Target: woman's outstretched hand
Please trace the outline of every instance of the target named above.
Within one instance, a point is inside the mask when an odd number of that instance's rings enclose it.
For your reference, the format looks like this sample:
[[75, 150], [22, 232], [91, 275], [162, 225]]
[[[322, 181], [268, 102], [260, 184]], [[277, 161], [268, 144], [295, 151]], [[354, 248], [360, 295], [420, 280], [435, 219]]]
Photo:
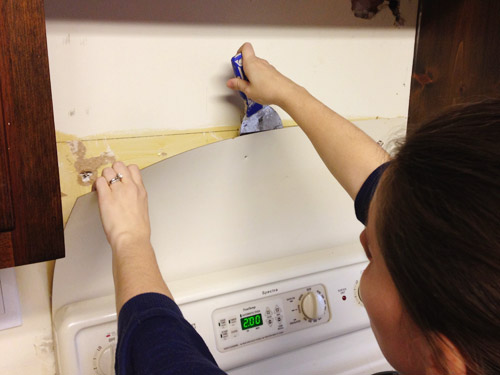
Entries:
[[243, 54], [243, 67], [249, 82], [240, 79], [234, 78], [227, 81], [227, 86], [232, 89], [241, 91], [256, 102], [263, 104], [275, 104], [279, 106], [292, 117], [309, 138], [320, 156], [330, 171], [352, 198], [354, 199], [363, 183], [373, 170], [390, 159], [389, 155], [371, 138], [349, 121], [336, 113], [311, 95], [306, 89], [296, 84], [279, 72], [265, 60], [256, 56], [251, 43], [246, 43], [237, 51]]
[[253, 100], [261, 104], [275, 104], [285, 109], [286, 99], [297, 86], [295, 83], [283, 75], [277, 70], [267, 61], [256, 56], [253, 48], [250, 43], [244, 43], [237, 52], [243, 54], [243, 67], [249, 82], [238, 78], [232, 78], [227, 81], [227, 87], [244, 93]]
[[149, 219], [147, 195], [146, 190], [143, 184], [139, 168], [135, 165], [126, 166], [123, 162], [115, 162], [111, 168], [105, 168], [102, 172], [102, 176], [98, 178], [95, 184], [97, 190], [102, 223], [108, 240], [113, 250], [118, 251], [125, 247], [146, 244], [150, 242], [150, 223]]

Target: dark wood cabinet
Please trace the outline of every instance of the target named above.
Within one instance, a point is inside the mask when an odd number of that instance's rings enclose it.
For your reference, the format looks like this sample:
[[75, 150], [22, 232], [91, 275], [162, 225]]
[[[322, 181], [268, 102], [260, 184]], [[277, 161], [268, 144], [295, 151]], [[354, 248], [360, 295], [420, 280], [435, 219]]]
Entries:
[[450, 105], [480, 100], [486, 97], [500, 97], [500, 0], [420, 0], [411, 87], [408, 126], [409, 132], [421, 122]]
[[0, 11], [0, 193], [0, 268], [9, 267], [59, 258], [64, 256], [63, 226], [56, 143], [52, 103], [45, 26], [44, 5], [42, 0], [1, 0]]

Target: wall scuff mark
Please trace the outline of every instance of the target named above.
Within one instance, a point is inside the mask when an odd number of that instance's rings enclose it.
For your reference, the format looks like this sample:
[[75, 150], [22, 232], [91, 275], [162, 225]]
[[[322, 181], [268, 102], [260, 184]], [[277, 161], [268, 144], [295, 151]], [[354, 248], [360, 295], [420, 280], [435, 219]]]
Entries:
[[56, 368], [54, 348], [54, 344], [51, 332], [48, 332], [42, 336], [36, 336], [34, 339], [34, 343], [33, 345], [36, 357], [38, 359], [41, 372], [41, 374], [46, 375], [52, 375], [56, 374]]

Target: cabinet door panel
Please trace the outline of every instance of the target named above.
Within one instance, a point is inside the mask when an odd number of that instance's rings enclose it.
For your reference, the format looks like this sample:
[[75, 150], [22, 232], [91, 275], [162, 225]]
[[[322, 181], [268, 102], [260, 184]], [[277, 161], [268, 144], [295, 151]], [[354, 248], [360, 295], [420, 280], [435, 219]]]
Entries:
[[43, 0], [1, 0], [0, 5], [0, 86], [4, 120], [8, 156], [13, 212], [15, 220], [14, 227], [7, 235], [3, 234], [0, 242], [0, 268], [10, 266], [1, 263], [2, 259], [9, 259], [6, 254], [10, 252], [15, 264], [20, 265], [54, 259], [64, 256], [63, 226], [55, 134], [50, 83]]

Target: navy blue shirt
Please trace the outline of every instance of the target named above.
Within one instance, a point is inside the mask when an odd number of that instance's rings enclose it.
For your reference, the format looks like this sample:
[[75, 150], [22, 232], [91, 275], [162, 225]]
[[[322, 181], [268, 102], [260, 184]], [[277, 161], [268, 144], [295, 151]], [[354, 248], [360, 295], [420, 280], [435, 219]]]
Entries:
[[386, 162], [373, 171], [366, 180], [360, 189], [356, 197], [355, 202], [355, 211], [357, 219], [365, 225], [368, 217], [368, 212], [370, 203], [377, 187], [380, 179], [383, 173], [389, 165], [389, 162]]
[[[125, 303], [120, 312], [118, 320], [118, 344], [116, 354], [115, 369], [117, 375], [218, 375], [226, 373], [220, 369], [205, 343], [190, 323], [185, 320], [179, 308], [174, 301], [164, 295], [155, 293], [146, 293], [134, 297]], [[379, 180], [388, 163], [377, 168], [366, 180], [357, 195], [355, 201], [355, 208], [357, 219], [366, 224], [369, 205]]]
[[165, 295], [154, 293], [146, 293], [134, 297], [125, 303], [120, 312], [118, 322], [118, 342], [115, 365], [116, 375], [186, 375], [193, 374], [215, 375], [226, 374], [217, 365], [207, 346], [189, 322], [185, 320], [177, 304]]

